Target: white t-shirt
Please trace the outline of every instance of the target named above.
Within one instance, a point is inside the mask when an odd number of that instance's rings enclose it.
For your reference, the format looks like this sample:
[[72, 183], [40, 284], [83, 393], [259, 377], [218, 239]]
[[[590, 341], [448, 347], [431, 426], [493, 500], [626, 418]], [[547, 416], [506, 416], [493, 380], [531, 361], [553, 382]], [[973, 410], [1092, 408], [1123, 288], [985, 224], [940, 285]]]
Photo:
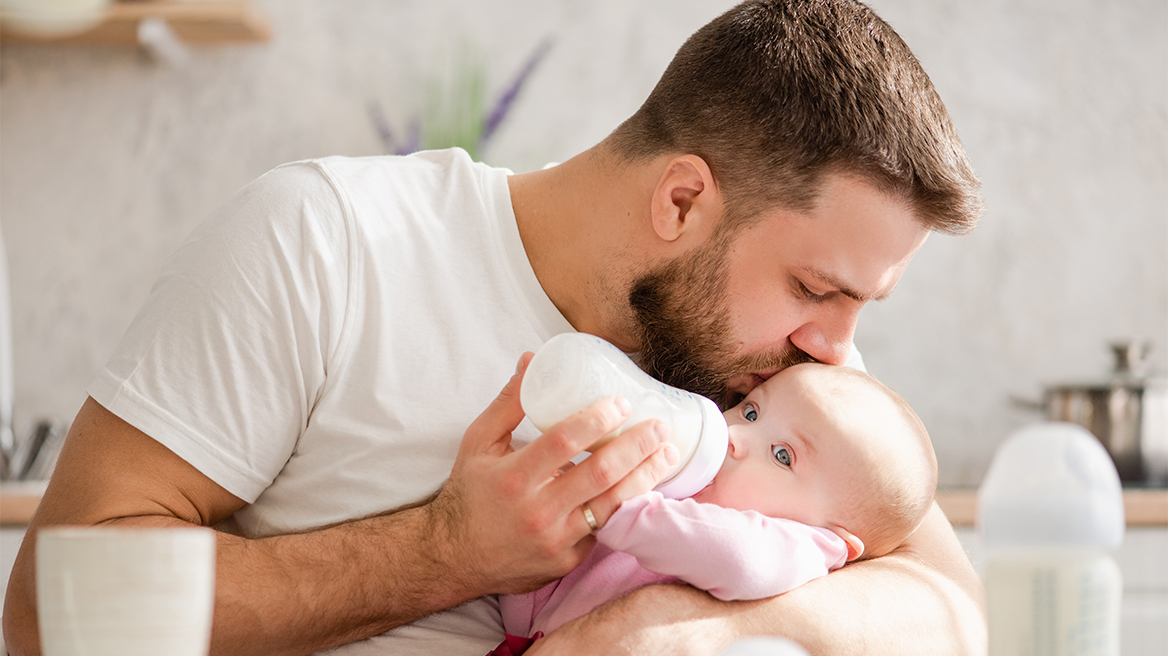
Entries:
[[[166, 265], [149, 298], [114, 355], [87, 392], [103, 406], [163, 444], [249, 505], [236, 513], [229, 529], [251, 537], [302, 531], [378, 513], [424, 498], [439, 487], [450, 472], [463, 432], [505, 384], [522, 353], [571, 328], [540, 287], [519, 238], [507, 184], [508, 171], [474, 163], [459, 149], [405, 157], [333, 158], [281, 166], [249, 185], [191, 235]], [[336, 654], [485, 654], [497, 645], [503, 634], [494, 599], [475, 601], [369, 640], [335, 650]], [[518, 443], [533, 439], [536, 430], [526, 421], [515, 434]]]
[[[104, 407], [169, 448], [247, 504], [223, 528], [251, 538], [299, 532], [379, 513], [429, 496], [448, 476], [464, 431], [508, 380], [520, 355], [559, 333], [573, 330], [540, 287], [520, 241], [507, 184], [508, 171], [473, 163], [462, 150], [428, 151], [408, 157], [332, 158], [284, 165], [246, 187], [195, 231], [166, 263], [150, 297], [88, 393]], [[486, 654], [503, 638], [496, 601], [488, 597], [332, 652], [344, 656], [383, 654]], [[514, 434], [517, 447], [538, 435], [526, 420]]]

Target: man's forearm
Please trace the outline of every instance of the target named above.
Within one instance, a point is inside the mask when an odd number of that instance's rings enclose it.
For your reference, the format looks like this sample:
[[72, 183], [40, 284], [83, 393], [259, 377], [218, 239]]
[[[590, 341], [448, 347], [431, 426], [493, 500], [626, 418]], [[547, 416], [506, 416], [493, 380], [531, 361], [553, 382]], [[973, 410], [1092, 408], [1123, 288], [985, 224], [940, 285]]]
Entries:
[[[887, 655], [984, 654], [987, 630], [980, 606], [980, 584], [943, 514], [936, 507], [908, 546], [889, 556], [852, 564], [776, 598], [753, 602], [722, 602], [690, 587], [661, 585], [642, 589], [554, 632], [545, 646], [552, 653], [557, 646], [599, 644], [604, 640], [619, 646], [604, 653], [637, 654], [659, 653], [663, 650], [677, 654], [715, 653], [741, 636], [770, 634], [786, 636], [805, 646], [812, 655]], [[596, 653], [583, 646], [573, 653]]]
[[[434, 515], [433, 503], [301, 534], [251, 539], [220, 533], [217, 542], [216, 602], [212, 640], [213, 653], [306, 654], [374, 634], [483, 594], [481, 583], [458, 573], [467, 571], [467, 558], [450, 552], [460, 544], [450, 534], [450, 522]], [[35, 537], [40, 527], [59, 525], [175, 526], [214, 525], [245, 504], [166, 448], [89, 399], [79, 413], [13, 567], [4, 607], [5, 644], [13, 655], [39, 654], [35, 593]]]
[[[477, 596], [479, 591], [471, 592], [440, 563], [426, 506], [312, 532], [252, 540], [218, 533], [215, 620], [212, 637], [212, 654], [306, 654], [372, 636]], [[121, 526], [189, 526], [174, 517], [128, 517], [104, 523]], [[31, 607], [32, 560], [22, 558], [13, 574], [14, 584], [23, 589]], [[35, 622], [35, 617], [8, 605], [18, 616], [5, 619]]]
[[986, 626], [981, 604], [981, 584], [941, 510], [935, 506], [925, 524], [911, 540], [894, 554], [882, 558], [855, 563], [744, 613], [738, 620], [745, 633], [779, 633], [804, 645], [813, 654], [920, 655], [955, 654], [980, 656], [986, 650]]
[[481, 594], [466, 587], [466, 583], [450, 575], [454, 568], [442, 567], [432, 533], [434, 527], [424, 506], [387, 516], [372, 518], [309, 533], [252, 540], [221, 536], [212, 654], [304, 654], [370, 637], [437, 611], [452, 607]]
[[779, 634], [799, 642], [813, 655], [882, 655], [893, 656], [950, 654], [980, 656], [985, 650], [985, 630], [981, 612], [974, 600], [950, 580], [901, 556], [891, 556], [848, 567], [786, 595], [765, 601], [737, 616], [735, 620], [738, 635]]

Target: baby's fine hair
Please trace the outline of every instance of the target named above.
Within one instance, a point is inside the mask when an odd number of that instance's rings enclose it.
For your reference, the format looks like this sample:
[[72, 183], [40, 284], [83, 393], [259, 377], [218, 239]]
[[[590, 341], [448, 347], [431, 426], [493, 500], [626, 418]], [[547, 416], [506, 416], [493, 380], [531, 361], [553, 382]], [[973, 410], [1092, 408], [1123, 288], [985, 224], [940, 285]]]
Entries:
[[928, 433], [922, 421], [902, 397], [870, 374], [847, 367], [839, 367], [847, 380], [855, 385], [854, 389], [878, 394], [892, 404], [897, 422], [889, 434], [880, 436], [884, 456], [857, 472], [848, 506], [847, 528], [864, 542], [865, 548], [860, 561], [888, 554], [901, 545], [920, 525], [933, 504], [937, 482], [937, 468], [935, 456]]

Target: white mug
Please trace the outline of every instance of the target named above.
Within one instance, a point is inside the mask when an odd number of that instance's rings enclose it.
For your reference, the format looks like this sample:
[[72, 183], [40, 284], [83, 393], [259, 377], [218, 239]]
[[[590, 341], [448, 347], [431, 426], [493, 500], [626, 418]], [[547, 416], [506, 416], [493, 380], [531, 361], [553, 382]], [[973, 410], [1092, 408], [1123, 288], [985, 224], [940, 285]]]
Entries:
[[210, 528], [178, 528], [48, 527], [38, 531], [36, 558], [38, 619], [43, 656], [207, 656], [209, 649], [215, 578], [215, 534]]

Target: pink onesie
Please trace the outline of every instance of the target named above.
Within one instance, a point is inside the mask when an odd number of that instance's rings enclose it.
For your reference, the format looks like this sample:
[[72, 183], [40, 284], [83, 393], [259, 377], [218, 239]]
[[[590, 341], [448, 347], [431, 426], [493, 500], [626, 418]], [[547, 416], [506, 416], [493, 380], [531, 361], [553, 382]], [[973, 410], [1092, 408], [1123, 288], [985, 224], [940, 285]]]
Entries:
[[596, 534], [598, 543], [588, 558], [568, 575], [530, 594], [500, 596], [500, 606], [505, 632], [515, 636], [530, 636], [538, 632], [545, 633], [635, 589], [651, 583], [687, 583], [707, 591], [721, 600], [761, 599], [783, 593], [844, 565], [847, 553], [844, 541], [831, 531], [788, 520], [768, 517], [753, 511], [741, 511], [689, 500], [668, 500], [655, 491], [627, 500]]

